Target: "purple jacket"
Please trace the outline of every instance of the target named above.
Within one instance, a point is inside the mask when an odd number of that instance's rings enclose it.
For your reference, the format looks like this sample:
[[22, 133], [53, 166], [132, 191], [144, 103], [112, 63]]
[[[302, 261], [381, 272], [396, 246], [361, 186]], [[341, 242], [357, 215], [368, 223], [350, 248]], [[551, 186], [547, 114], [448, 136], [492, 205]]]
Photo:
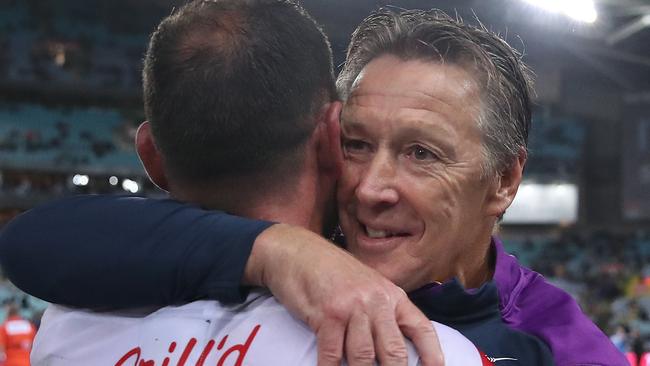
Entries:
[[610, 366], [629, 366], [623, 354], [619, 352], [606, 336], [581, 310], [578, 304], [569, 294], [546, 281], [542, 275], [520, 265], [515, 257], [506, 253], [499, 239], [493, 238], [493, 244], [496, 254], [494, 281], [497, 287], [500, 301], [499, 306], [502, 318], [512, 328], [537, 337], [544, 341], [551, 350], [557, 366], [585, 366], [589, 365]]

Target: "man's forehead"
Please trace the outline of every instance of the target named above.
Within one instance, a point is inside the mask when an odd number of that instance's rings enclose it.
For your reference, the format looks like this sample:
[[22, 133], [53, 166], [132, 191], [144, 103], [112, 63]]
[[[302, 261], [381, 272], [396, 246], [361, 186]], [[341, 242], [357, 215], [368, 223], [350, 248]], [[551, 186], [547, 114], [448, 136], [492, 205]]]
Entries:
[[431, 93], [421, 92], [417, 90], [408, 90], [403, 92], [381, 89], [383, 90], [369, 90], [365, 91], [359, 90], [359, 92], [352, 94], [345, 103], [343, 111], [344, 114], [350, 114], [361, 113], [378, 106], [383, 106], [383, 103], [389, 100], [393, 103], [398, 104], [402, 109], [406, 109], [426, 111], [444, 111], [453, 108], [453, 103], [447, 98], [442, 98], [438, 95]]
[[403, 60], [391, 55], [387, 55], [376, 58], [363, 68], [355, 80], [351, 88], [348, 103], [361, 104], [366, 100], [381, 96], [401, 99], [401, 102], [412, 104], [415, 106], [437, 101], [448, 104], [454, 104], [454, 102], [467, 97], [479, 96], [480, 88], [472, 73], [461, 66], [453, 64], [444, 64], [437, 62], [417, 59], [411, 60]]
[[[344, 105], [342, 117], [342, 121], [361, 120], [367, 117], [383, 119], [389, 113], [395, 118], [420, 119], [432, 121], [449, 120], [447, 121], [475, 120], [480, 112], [480, 95], [474, 82], [466, 80], [444, 80], [443, 82], [450, 83], [457, 82], [457, 85], [432, 85], [428, 83], [417, 83], [406, 82], [392, 83], [390, 76], [384, 83], [380, 82], [359, 83]], [[374, 76], [369, 73], [365, 76], [369, 80]]]

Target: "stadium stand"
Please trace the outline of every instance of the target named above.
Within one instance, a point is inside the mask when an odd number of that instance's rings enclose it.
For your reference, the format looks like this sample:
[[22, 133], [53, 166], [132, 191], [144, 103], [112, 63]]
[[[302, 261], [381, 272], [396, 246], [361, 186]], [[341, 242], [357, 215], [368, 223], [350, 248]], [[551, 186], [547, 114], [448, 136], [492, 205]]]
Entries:
[[585, 131], [584, 125], [581, 120], [546, 116], [543, 110], [539, 110], [535, 115], [532, 123], [534, 127], [530, 136], [529, 157], [526, 174], [527, 178], [531, 178], [544, 180], [546, 176], [556, 180], [575, 181], [583, 158]]
[[[132, 34], [111, 32], [104, 23], [92, 23], [92, 17], [73, 18], [81, 7], [75, 6], [74, 2], [55, 1], [48, 5], [26, 1], [4, 6], [0, 20], [0, 49], [7, 51], [1, 54], [8, 55], [0, 60], [0, 78], [4, 77], [5, 82], [22, 83], [52, 82], [61, 85], [80, 86], [90, 88], [106, 88], [123, 90], [140, 89], [140, 60], [143, 53], [147, 35], [143, 32]], [[78, 19], [87, 20], [81, 23]]]
[[30, 104], [23, 104], [0, 107], [0, 166], [52, 170], [62, 170], [67, 171], [77, 169], [88, 171], [98, 168], [108, 171], [130, 173], [142, 171], [133, 149], [131, 141], [126, 142], [134, 130], [134, 123], [125, 120], [119, 111], [112, 109], [86, 108], [53, 108]]

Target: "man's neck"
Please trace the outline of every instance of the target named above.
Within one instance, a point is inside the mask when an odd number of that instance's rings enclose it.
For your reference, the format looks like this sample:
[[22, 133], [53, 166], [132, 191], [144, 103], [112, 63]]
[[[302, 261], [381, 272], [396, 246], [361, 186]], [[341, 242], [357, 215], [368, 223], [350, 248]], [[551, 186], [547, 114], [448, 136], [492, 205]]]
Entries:
[[477, 237], [469, 241], [468, 250], [462, 254], [463, 261], [460, 264], [455, 275], [466, 288], [477, 288], [492, 279], [495, 267], [495, 254], [492, 247], [492, 238], [488, 229], [493, 226], [485, 224], [486, 229], [481, 232]]
[[314, 224], [321, 222], [320, 215], [315, 214], [316, 210], [314, 201], [308, 198], [304, 198], [297, 194], [295, 198], [283, 197], [270, 197], [262, 199], [258, 199], [244, 207], [242, 206], [231, 209], [229, 212], [236, 215], [253, 218], [261, 220], [279, 222], [298, 226], [306, 228], [320, 233], [321, 227]]
[[320, 192], [317, 179], [305, 176], [295, 180], [290, 184], [273, 186], [265, 183], [254, 184], [237, 182], [227, 182], [219, 187], [211, 189], [198, 189], [194, 190], [182, 189], [172, 189], [171, 196], [178, 200], [197, 204], [206, 209], [221, 210], [235, 215], [257, 219], [284, 223], [303, 227], [318, 233], [322, 232], [323, 222], [324, 200], [319, 196]]

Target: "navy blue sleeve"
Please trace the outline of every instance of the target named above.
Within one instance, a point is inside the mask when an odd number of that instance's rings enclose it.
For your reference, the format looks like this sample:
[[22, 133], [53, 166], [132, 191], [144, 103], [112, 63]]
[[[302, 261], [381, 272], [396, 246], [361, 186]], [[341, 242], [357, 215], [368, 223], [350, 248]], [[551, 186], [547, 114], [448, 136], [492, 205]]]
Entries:
[[240, 285], [244, 269], [256, 237], [273, 223], [246, 219], [200, 208], [172, 200], [117, 196], [86, 195], [67, 198], [35, 208], [20, 215], [5, 226], [0, 234], [0, 265], [9, 279], [22, 290], [50, 302], [80, 307], [99, 308], [103, 309], [174, 304], [206, 298], [229, 302], [243, 301], [248, 290]]

